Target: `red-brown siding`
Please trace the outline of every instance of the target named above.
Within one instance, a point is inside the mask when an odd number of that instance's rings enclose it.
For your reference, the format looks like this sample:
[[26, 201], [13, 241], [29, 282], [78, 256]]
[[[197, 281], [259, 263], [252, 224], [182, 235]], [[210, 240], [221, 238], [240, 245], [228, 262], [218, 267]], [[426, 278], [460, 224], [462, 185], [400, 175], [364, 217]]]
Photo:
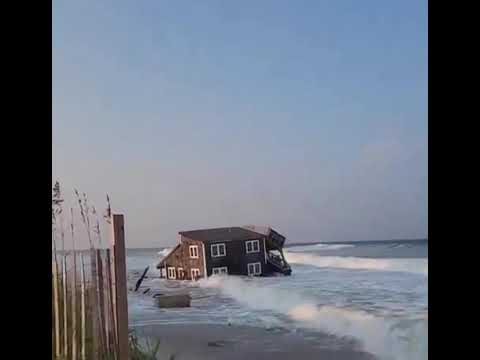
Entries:
[[[205, 276], [204, 269], [205, 265], [204, 258], [203, 243], [200, 241], [193, 240], [182, 236], [181, 239], [181, 243], [179, 247], [175, 249], [173, 253], [171, 253], [165, 261], [162, 267], [166, 267], [168, 276], [168, 267], [175, 267], [177, 279], [179, 279], [178, 270], [180, 268], [182, 268], [184, 272], [184, 280], [191, 280], [191, 269], [195, 268], [199, 270], [200, 273], [199, 276], [201, 278]], [[192, 244], [198, 246], [198, 258], [190, 258], [189, 248]]]

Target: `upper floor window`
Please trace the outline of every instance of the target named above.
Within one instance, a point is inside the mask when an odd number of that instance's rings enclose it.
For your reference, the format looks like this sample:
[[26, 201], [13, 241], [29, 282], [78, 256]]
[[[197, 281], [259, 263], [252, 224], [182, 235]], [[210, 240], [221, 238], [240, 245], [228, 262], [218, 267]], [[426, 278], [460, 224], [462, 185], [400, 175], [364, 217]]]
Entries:
[[246, 241], [246, 253], [255, 253], [260, 251], [260, 249], [259, 240], [252, 240], [250, 241]]
[[211, 253], [212, 257], [218, 257], [225, 256], [226, 254], [225, 244], [223, 243], [219, 243], [221, 244], [212, 244], [211, 247]]
[[198, 246], [196, 245], [191, 245], [190, 247], [189, 245], [189, 250], [190, 258], [197, 258], [199, 257], [198, 252]]

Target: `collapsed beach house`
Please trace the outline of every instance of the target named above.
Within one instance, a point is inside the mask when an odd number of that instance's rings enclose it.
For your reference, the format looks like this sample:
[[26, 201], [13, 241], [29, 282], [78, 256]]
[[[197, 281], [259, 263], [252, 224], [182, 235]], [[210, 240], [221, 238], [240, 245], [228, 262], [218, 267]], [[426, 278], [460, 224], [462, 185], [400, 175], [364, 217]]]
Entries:
[[270, 227], [244, 226], [242, 227], [230, 227], [206, 229], [179, 232], [180, 241], [170, 253], [161, 260], [157, 267], [160, 271], [160, 277], [175, 280], [194, 280], [215, 275], [227, 274], [232, 275], [267, 276], [276, 273], [291, 275], [291, 269], [283, 254], [283, 248], [286, 238]]

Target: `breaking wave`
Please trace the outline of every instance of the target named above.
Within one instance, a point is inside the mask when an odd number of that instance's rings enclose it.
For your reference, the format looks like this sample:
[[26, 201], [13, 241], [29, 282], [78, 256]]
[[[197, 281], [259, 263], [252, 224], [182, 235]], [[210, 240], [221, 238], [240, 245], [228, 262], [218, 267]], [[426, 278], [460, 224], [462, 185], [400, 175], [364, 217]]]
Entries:
[[313, 250], [313, 251], [318, 250], [337, 250], [347, 248], [351, 248], [355, 246], [356, 245], [350, 244], [324, 244], [320, 243], [320, 244], [305, 245], [297, 246], [292, 246], [287, 249], [292, 252], [304, 251]]
[[370, 270], [393, 271], [407, 272], [420, 274], [428, 276], [428, 260], [420, 258], [421, 259], [379, 258], [342, 257], [332, 256], [323, 256], [286, 251], [285, 254], [287, 261], [294, 264], [301, 264], [325, 268], [336, 268], [351, 269]]
[[166, 248], [162, 250], [157, 253], [159, 256], [163, 258], [164, 257], [170, 253], [172, 249], [173, 248]]
[[[428, 318], [418, 319], [413, 323], [405, 324], [405, 320], [396, 320], [374, 316], [366, 312], [328, 306], [318, 306], [314, 299], [287, 290], [266, 287], [254, 280], [222, 276], [199, 280], [199, 285], [203, 287], [220, 289], [221, 293], [234, 299], [240, 303], [255, 310], [268, 310], [278, 314], [284, 315], [300, 327], [321, 331], [342, 337], [346, 336], [357, 340], [365, 350], [378, 356], [383, 360], [418, 360], [427, 358], [428, 332], [427, 334]], [[421, 338], [421, 343], [417, 342]]]
[[328, 250], [335, 250], [339, 249], [346, 248], [354, 247], [354, 245], [348, 244], [316, 244], [315, 246], [318, 248]]

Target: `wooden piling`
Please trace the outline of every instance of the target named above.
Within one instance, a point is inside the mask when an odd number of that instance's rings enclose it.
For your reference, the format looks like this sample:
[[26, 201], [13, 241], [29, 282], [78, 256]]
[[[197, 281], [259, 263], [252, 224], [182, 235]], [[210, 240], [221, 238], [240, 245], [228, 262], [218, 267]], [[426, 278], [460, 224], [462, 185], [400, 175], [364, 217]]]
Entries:
[[128, 317], [127, 284], [126, 277], [126, 260], [125, 245], [124, 222], [124, 216], [119, 214], [114, 214], [112, 219], [114, 235], [114, 258], [115, 264], [116, 304], [118, 336], [119, 360], [129, 360]]

